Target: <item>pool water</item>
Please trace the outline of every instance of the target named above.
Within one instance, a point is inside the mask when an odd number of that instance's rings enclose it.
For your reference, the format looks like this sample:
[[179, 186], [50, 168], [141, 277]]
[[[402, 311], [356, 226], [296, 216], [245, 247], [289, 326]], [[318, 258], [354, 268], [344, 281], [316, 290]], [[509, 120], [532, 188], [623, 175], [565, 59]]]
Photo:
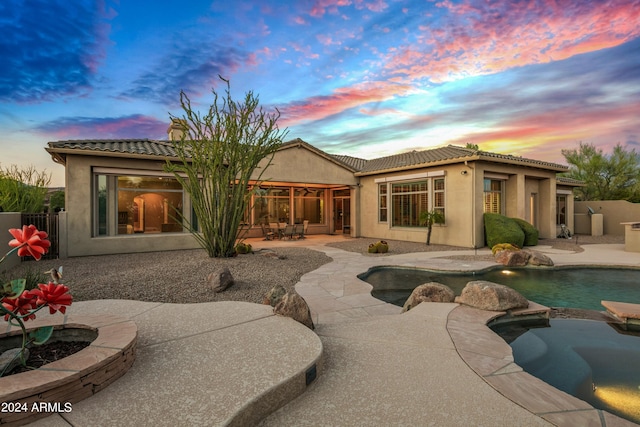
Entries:
[[424, 283], [434, 281], [449, 286], [458, 296], [469, 281], [478, 280], [486, 280], [511, 287], [530, 300], [549, 307], [565, 307], [598, 310], [604, 310], [600, 302], [604, 300], [634, 303], [640, 303], [640, 269], [606, 268], [500, 268], [479, 272], [446, 272], [411, 268], [389, 267], [376, 267], [357, 277], [373, 285], [372, 295], [376, 298], [396, 305], [402, 306], [415, 287]]
[[498, 334], [506, 338], [513, 350], [514, 361], [527, 372], [555, 387], [583, 400], [595, 407], [613, 413], [636, 423], [640, 423], [640, 366], [637, 362], [640, 358], [640, 333], [619, 330], [616, 326], [601, 321], [570, 319], [550, 319], [550, 327], [525, 328], [517, 338], [513, 339], [514, 325], [499, 325], [492, 328]]

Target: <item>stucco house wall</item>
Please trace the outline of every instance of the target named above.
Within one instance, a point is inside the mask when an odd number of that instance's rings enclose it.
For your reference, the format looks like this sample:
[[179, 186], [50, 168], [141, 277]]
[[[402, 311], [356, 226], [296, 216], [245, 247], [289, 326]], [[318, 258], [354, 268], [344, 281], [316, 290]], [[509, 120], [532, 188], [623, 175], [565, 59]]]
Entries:
[[604, 234], [617, 235], [625, 235], [625, 226], [620, 223], [627, 222], [636, 222], [640, 221], [640, 203], [633, 203], [623, 200], [610, 200], [606, 201], [575, 201], [575, 219], [576, 217], [575, 234], [591, 235], [591, 218], [588, 214], [588, 208], [593, 209], [594, 213], [603, 215], [603, 230]]
[[[190, 233], [172, 234], [170, 239], [163, 234], [137, 235], [93, 236], [93, 222], [92, 176], [94, 168], [98, 167], [122, 169], [155, 171], [161, 174], [164, 162], [140, 159], [131, 159], [120, 157], [101, 157], [82, 155], [69, 155], [66, 160], [66, 180], [65, 203], [67, 215], [67, 253], [68, 257], [92, 255], [174, 250], [199, 248], [198, 243]], [[116, 210], [112, 205], [111, 209]]]
[[[288, 206], [295, 210], [295, 203], [307, 204], [317, 202], [311, 210], [317, 219], [315, 224], [309, 224], [308, 234], [346, 232], [355, 237], [359, 236], [420, 242], [426, 242], [427, 228], [417, 225], [418, 209], [424, 209], [424, 190], [418, 190], [418, 199], [397, 197], [399, 210], [393, 211], [391, 190], [394, 183], [427, 183], [428, 205], [431, 211], [435, 197], [435, 184], [444, 182], [444, 190], [438, 190], [438, 197], [444, 194], [445, 223], [433, 225], [431, 243], [473, 248], [484, 247], [485, 178], [501, 182], [500, 202], [502, 214], [527, 220], [539, 228], [541, 238], [556, 236], [556, 221], [557, 173], [568, 169], [560, 165], [453, 146], [411, 152], [370, 160], [328, 154], [299, 139], [284, 144], [274, 155], [270, 164], [266, 158], [261, 164], [261, 188], [267, 201], [274, 203], [279, 214], [283, 212], [277, 205], [278, 194], [289, 194]], [[67, 182], [66, 201], [67, 255], [74, 256], [198, 248], [198, 244], [190, 233], [176, 231], [163, 225], [162, 230], [135, 230], [128, 234], [120, 234], [119, 225], [131, 227], [130, 222], [113, 222], [119, 208], [115, 190], [116, 176], [162, 175], [166, 159], [172, 160], [172, 145], [165, 141], [133, 140], [112, 141], [88, 140], [50, 142], [48, 150], [56, 161], [65, 164]], [[110, 221], [106, 235], [96, 236], [96, 174], [113, 180], [107, 203]], [[380, 221], [379, 186], [382, 182], [387, 190], [388, 221]], [[254, 212], [247, 237], [262, 236], [262, 231]], [[284, 212], [290, 223], [302, 223], [295, 212]], [[184, 193], [182, 212], [191, 212], [189, 197]], [[263, 206], [261, 215], [271, 218], [273, 210]], [[568, 192], [574, 184], [569, 182], [558, 188]], [[130, 208], [138, 213], [138, 205], [130, 201]], [[350, 208], [350, 222], [345, 218], [347, 207]], [[127, 220], [131, 221], [131, 211], [127, 211]]]

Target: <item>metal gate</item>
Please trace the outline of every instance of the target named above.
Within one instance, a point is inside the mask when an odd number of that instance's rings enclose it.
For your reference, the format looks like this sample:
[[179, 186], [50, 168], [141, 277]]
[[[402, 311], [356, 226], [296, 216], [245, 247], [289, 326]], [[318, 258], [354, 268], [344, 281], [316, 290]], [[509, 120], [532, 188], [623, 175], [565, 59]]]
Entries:
[[[51, 243], [49, 251], [42, 256], [42, 259], [57, 259], [59, 256], [59, 228], [58, 213], [22, 213], [22, 224], [27, 225], [33, 224], [38, 230], [48, 232], [48, 239]], [[23, 257], [23, 259], [30, 257]]]

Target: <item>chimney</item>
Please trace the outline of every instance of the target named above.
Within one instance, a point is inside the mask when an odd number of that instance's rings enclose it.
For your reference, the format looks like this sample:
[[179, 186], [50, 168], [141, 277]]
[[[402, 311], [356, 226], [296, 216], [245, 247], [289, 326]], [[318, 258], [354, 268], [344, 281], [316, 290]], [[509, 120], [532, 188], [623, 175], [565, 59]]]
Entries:
[[178, 141], [182, 139], [184, 135], [188, 139], [188, 128], [187, 121], [183, 119], [171, 118], [172, 121], [167, 131], [168, 135], [170, 141]]

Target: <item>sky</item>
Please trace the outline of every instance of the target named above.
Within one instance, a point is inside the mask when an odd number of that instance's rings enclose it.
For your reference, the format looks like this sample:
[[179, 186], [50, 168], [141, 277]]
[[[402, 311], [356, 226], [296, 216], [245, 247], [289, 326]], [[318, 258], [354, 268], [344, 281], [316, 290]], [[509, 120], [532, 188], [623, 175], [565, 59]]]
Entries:
[[592, 144], [608, 154], [617, 143], [629, 150], [640, 150], [640, 0], [516, 0], [512, 1], [458, 0], [233, 0], [1, 0], [0, 5], [0, 56], [4, 63], [0, 70], [0, 168], [32, 166], [52, 174], [52, 186], [64, 186], [64, 168], [54, 163], [45, 150], [47, 142], [72, 139], [165, 138], [171, 114], [181, 117], [180, 94], [183, 90], [196, 110], [206, 111], [213, 100], [212, 90], [225, 93], [220, 76], [230, 81], [232, 98], [240, 100], [251, 90], [267, 112], [280, 111], [279, 128], [288, 130], [286, 140], [299, 138], [331, 154], [349, 155], [366, 159], [448, 145], [476, 144], [483, 150], [566, 164], [561, 150], [578, 148], [580, 142]]

